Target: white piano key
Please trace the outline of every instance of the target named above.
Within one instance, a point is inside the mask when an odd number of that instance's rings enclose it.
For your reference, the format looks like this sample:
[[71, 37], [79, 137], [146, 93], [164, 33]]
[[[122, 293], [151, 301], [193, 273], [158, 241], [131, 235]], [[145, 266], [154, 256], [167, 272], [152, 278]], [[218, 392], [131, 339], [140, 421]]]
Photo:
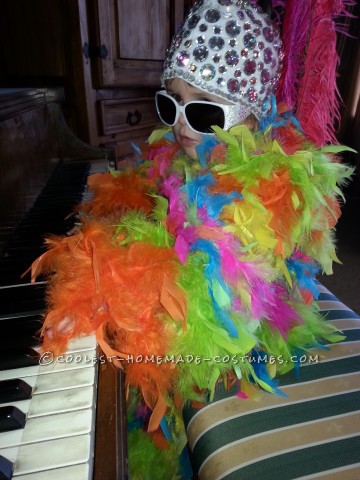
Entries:
[[[96, 336], [94, 335], [88, 335], [90, 336], [85, 336], [73, 339], [68, 344], [66, 353], [70, 353], [79, 352], [96, 348], [97, 343], [96, 342]], [[34, 350], [39, 351], [41, 347], [35, 347]]]
[[[14, 473], [15, 479], [19, 475], [48, 470], [79, 464], [86, 463], [90, 457], [90, 442], [91, 440], [89, 435], [81, 435], [72, 437], [25, 445], [18, 447], [0, 449], [0, 454], [15, 464]], [[75, 480], [69, 476], [68, 480]]]
[[90, 432], [92, 427], [92, 422], [93, 410], [91, 408], [73, 412], [62, 413], [41, 417], [29, 418], [24, 429], [0, 433], [0, 448], [12, 447], [29, 443], [41, 442], [59, 438], [81, 435]]
[[86, 350], [81, 352], [69, 353], [64, 354], [58, 357], [52, 357], [51, 354], [44, 356], [39, 360], [40, 364], [39, 365], [23, 368], [0, 371], [0, 381], [16, 378], [23, 378], [31, 376], [44, 375], [51, 373], [55, 373], [63, 371], [70, 371], [82, 368], [87, 368], [93, 366], [96, 361], [96, 349]]
[[15, 475], [16, 480], [75, 480], [89, 480], [89, 464], [81, 464], [68, 467], [53, 469], [45, 471], [22, 475]]
[[86, 387], [62, 390], [54, 392], [35, 395], [30, 399], [16, 402], [11, 402], [0, 405], [3, 406], [13, 406], [18, 408], [27, 415], [27, 419], [39, 416], [42, 416], [89, 408], [93, 405], [94, 390], [92, 386], [89, 387]]
[[45, 375], [26, 377], [20, 378], [32, 388], [32, 395], [36, 395], [75, 388], [75, 387], [79, 388], [93, 385], [95, 377], [95, 368], [82, 368], [77, 370], [73, 370], [70, 376], [67, 371], [55, 373], [49, 375]]

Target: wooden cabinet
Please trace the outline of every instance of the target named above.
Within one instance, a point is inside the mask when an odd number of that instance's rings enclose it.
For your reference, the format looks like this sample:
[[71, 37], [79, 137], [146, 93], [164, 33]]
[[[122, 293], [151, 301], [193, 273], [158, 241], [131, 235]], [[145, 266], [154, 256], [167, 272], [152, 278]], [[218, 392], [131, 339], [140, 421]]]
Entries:
[[154, 103], [154, 93], [160, 86], [160, 75], [165, 52], [178, 25], [182, 22], [184, 14], [193, 2], [189, 0], [51, 0], [51, 9], [48, 0], [2, 0], [2, 12], [0, 23], [0, 63], [3, 68], [0, 74], [0, 86], [63, 86], [65, 93], [65, 114], [72, 128], [81, 139], [94, 145], [115, 146], [119, 158], [132, 152], [131, 142], [141, 143], [158, 123]]
[[183, 20], [184, 8], [184, 2], [177, 0], [121, 0], [97, 0], [96, 4], [97, 32], [97, 43], [99, 47], [99, 55], [96, 67], [96, 87], [145, 85], [156, 86], [158, 83], [165, 51], [178, 24]]
[[91, 142], [107, 145], [115, 145], [118, 158], [128, 154], [132, 151], [132, 142], [141, 143], [158, 123], [154, 101], [154, 92], [160, 87], [160, 76], [165, 52], [177, 27], [183, 19], [184, 10], [187, 6], [183, 0], [99, 0], [95, 0], [90, 10], [88, 1], [86, 10], [88, 30], [88, 39], [85, 33], [83, 40], [85, 61], [91, 61], [91, 85], [89, 89], [89, 97], [94, 99], [89, 106], [90, 110], [95, 100], [96, 109], [89, 113], [89, 126]]

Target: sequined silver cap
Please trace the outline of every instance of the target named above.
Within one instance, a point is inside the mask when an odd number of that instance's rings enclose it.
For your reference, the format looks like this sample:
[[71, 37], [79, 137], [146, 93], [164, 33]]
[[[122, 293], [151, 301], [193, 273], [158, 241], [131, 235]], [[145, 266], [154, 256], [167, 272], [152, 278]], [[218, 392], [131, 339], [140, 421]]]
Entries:
[[270, 106], [269, 95], [275, 90], [279, 79], [282, 59], [281, 44], [279, 30], [267, 14], [263, 12], [260, 6], [249, 0], [198, 0], [190, 10], [183, 24], [175, 35], [167, 51], [161, 77], [162, 85], [165, 86], [165, 81], [172, 78], [180, 78], [200, 89], [223, 98], [232, 103], [240, 103], [259, 118], [267, 112]]

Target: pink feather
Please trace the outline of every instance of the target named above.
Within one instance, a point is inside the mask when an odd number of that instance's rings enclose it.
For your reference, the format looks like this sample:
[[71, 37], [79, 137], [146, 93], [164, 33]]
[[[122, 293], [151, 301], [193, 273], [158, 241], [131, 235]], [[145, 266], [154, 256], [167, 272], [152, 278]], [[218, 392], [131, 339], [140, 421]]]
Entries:
[[338, 143], [335, 134], [335, 121], [338, 121], [340, 117], [339, 108], [339, 94], [336, 83], [336, 68], [338, 61], [338, 56], [336, 52], [336, 34], [333, 21], [329, 18], [323, 18], [319, 22], [311, 34], [311, 38], [305, 65], [304, 75], [300, 86], [296, 113], [305, 135], [317, 145], [323, 145], [328, 142], [334, 143]]
[[290, 0], [286, 2], [286, 8], [282, 28], [282, 36], [284, 59], [282, 71], [277, 92], [277, 97], [278, 101], [286, 103], [289, 108], [293, 108], [296, 102], [300, 79], [305, 60], [305, 49], [309, 31], [311, 12], [311, 1], [307, 0]]
[[[285, 12], [282, 28], [282, 35], [284, 58], [283, 68], [277, 92], [277, 101], [283, 101], [291, 108], [295, 107], [295, 112], [300, 121], [301, 127], [308, 138], [318, 145], [323, 145], [328, 142], [337, 143], [335, 132], [335, 126], [340, 118], [339, 104], [340, 98], [336, 83], [336, 69], [339, 60], [336, 49], [336, 32], [346, 33], [346, 28], [344, 24], [339, 23], [339, 18], [350, 15], [345, 9], [354, 4], [353, 0], [272, 0], [273, 7], [285, 7]], [[336, 17], [337, 24], [333, 23]]]

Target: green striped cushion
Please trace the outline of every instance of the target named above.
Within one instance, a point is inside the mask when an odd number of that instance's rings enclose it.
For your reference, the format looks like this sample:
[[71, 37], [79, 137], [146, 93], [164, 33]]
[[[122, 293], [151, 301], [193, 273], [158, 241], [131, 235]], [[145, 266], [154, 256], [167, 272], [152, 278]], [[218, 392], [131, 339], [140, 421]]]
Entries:
[[331, 350], [314, 352], [321, 355], [320, 361], [301, 365], [299, 380], [292, 371], [280, 377], [280, 387], [287, 397], [262, 393], [261, 398], [243, 400], [233, 396], [234, 391], [226, 392], [220, 383], [214, 401], [201, 409], [186, 408], [183, 413], [193, 460], [194, 469], [200, 480], [280, 480], [320, 478], [324, 480], [347, 479], [360, 479], [360, 318], [331, 294], [325, 287], [320, 286], [321, 293], [319, 301], [320, 308], [327, 320], [345, 333], [346, 339], [342, 342], [331, 346]]

